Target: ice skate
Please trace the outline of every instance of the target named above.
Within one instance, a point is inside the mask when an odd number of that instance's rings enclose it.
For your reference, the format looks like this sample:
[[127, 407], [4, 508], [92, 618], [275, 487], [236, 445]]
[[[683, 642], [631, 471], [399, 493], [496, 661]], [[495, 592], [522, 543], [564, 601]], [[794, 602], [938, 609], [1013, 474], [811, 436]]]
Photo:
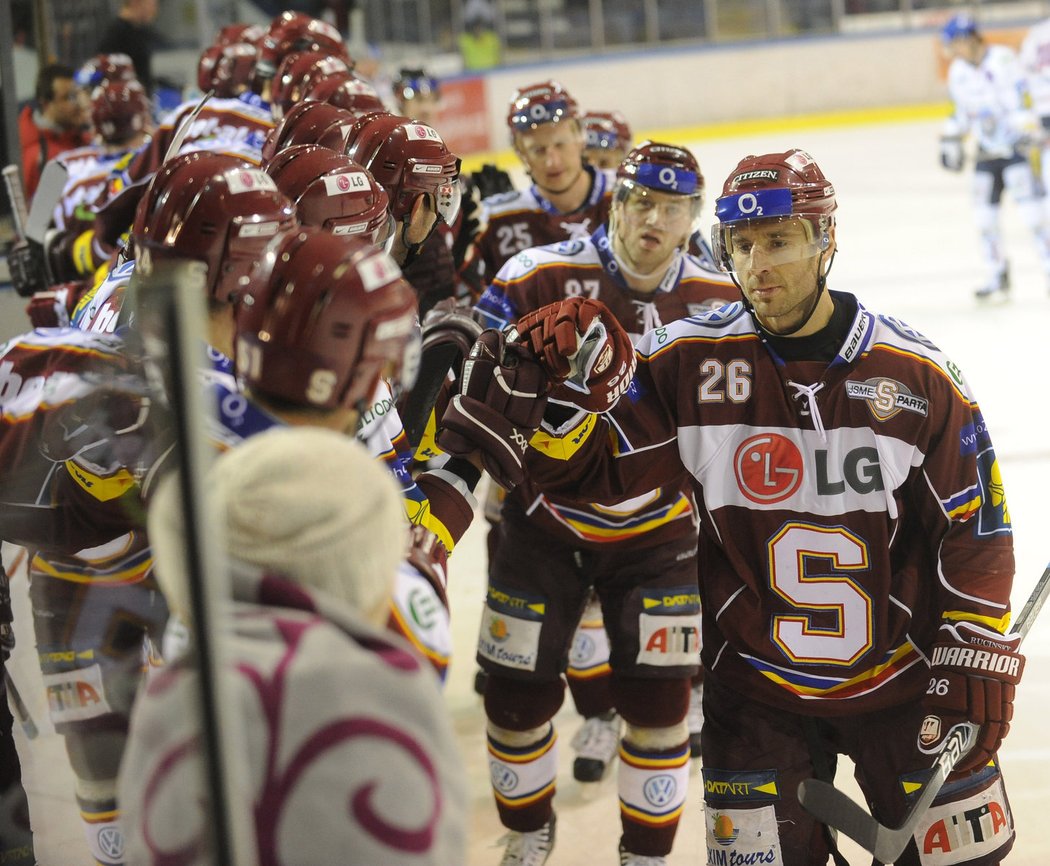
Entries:
[[996, 298], [1001, 298], [1005, 299], [1009, 295], [1010, 285], [1009, 268], [1002, 271], [997, 278], [975, 291], [975, 295], [978, 300], [990, 300]]
[[500, 839], [500, 844], [506, 844], [503, 856], [498, 866], [541, 866], [547, 861], [554, 846], [556, 815], [552, 813], [550, 821], [543, 825], [539, 830], [527, 832], [511, 831]]
[[605, 713], [587, 719], [573, 738], [571, 746], [577, 754], [573, 767], [574, 778], [581, 782], [597, 782], [602, 779], [608, 767], [618, 752], [620, 740], [621, 722], [620, 716], [613, 709]]

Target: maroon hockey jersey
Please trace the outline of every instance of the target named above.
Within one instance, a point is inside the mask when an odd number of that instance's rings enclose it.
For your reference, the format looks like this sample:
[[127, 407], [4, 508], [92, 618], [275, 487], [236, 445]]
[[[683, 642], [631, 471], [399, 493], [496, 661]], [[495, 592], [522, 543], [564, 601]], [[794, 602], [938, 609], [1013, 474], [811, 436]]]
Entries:
[[528, 190], [503, 193], [488, 197], [482, 203], [481, 228], [470, 249], [462, 270], [464, 281], [480, 294], [490, 283], [504, 263], [518, 253], [528, 248], [552, 244], [564, 240], [585, 239], [607, 221], [614, 178], [614, 172], [584, 167], [592, 176], [591, 188], [583, 204], [572, 213], [561, 213], [541, 193], [534, 184]]
[[851, 295], [835, 295], [854, 312], [847, 335], [831, 364], [784, 362], [763, 340], [742, 304], [661, 326], [641, 338], [637, 378], [613, 412], [581, 432], [570, 459], [553, 459], [550, 450], [529, 450], [533, 482], [568, 495], [615, 502], [674, 479], [684, 466], [699, 486], [701, 511], [700, 578], [704, 609], [703, 660], [706, 669], [767, 703], [815, 714], [852, 714], [916, 699], [927, 685], [925, 657], [941, 619], [972, 620], [1005, 630], [1013, 572], [1012, 532], [998, 467], [986, 424], [959, 368], [933, 344], [901, 321], [863, 309]]
[[[691, 256], [680, 255], [669, 268], [661, 284], [651, 293], [636, 292], [627, 286], [610, 251], [604, 226], [591, 237], [527, 250], [507, 261], [474, 309], [485, 326], [500, 328], [547, 304], [581, 295], [602, 300], [636, 341], [650, 328], [739, 299], [739, 292], [728, 276], [713, 273]], [[675, 481], [639, 491], [620, 501], [603, 505], [575, 503], [544, 492], [528, 480], [509, 494], [509, 500], [530, 513], [547, 531], [573, 544], [647, 547], [696, 531], [696, 507], [688, 475], [683, 470]], [[594, 419], [583, 416], [567, 420], [559, 435], [537, 434], [532, 446], [560, 451]]]

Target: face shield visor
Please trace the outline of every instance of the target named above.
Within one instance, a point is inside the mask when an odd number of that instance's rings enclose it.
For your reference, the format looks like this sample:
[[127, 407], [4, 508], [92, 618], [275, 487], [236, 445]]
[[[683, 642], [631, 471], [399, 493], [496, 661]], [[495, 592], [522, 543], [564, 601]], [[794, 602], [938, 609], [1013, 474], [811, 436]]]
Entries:
[[830, 244], [828, 232], [830, 218], [820, 214], [796, 214], [792, 212], [792, 197], [790, 188], [749, 191], [719, 198], [716, 204], [716, 216], [719, 222], [712, 228], [712, 249], [717, 261], [729, 272], [735, 274], [745, 271], [779, 266], [812, 258], [827, 250]]

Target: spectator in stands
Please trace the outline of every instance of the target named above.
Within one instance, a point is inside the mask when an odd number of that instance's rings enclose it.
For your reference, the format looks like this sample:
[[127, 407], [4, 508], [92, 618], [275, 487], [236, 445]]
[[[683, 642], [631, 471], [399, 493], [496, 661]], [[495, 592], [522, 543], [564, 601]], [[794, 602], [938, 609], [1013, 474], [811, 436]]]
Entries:
[[40, 70], [37, 77], [34, 102], [24, 108], [19, 117], [19, 133], [23, 155], [23, 180], [27, 199], [35, 193], [45, 163], [59, 154], [90, 142], [86, 100], [74, 80], [74, 70], [65, 64], [49, 64]]
[[131, 56], [137, 78], [149, 95], [153, 93], [152, 56], [154, 48], [161, 42], [160, 35], [150, 26], [158, 14], [158, 0], [122, 0], [118, 13], [105, 30], [96, 49], [96, 53], [104, 54], [123, 53]]
[[470, 71], [487, 69], [500, 65], [502, 48], [499, 37], [494, 28], [494, 15], [491, 5], [485, 0], [470, 0], [464, 10], [465, 31], [459, 35], [459, 47], [465, 70]]

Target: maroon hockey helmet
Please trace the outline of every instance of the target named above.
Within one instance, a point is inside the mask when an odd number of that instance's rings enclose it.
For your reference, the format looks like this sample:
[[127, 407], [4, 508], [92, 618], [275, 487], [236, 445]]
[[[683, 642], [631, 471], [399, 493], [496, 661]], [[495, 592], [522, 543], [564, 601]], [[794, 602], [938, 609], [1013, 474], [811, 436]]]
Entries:
[[394, 218], [399, 222], [408, 216], [417, 198], [424, 194], [434, 195], [437, 213], [446, 224], [451, 225], [458, 212], [460, 201], [459, 177], [460, 159], [449, 151], [440, 135], [431, 127], [402, 116], [374, 113], [360, 118], [349, 131], [346, 152], [353, 160], [367, 168], [388, 193]]
[[300, 222], [304, 225], [320, 227], [338, 235], [355, 235], [380, 246], [386, 239], [391, 228], [387, 193], [368, 171], [343, 154], [319, 145], [295, 145], [279, 152], [266, 166], [266, 171], [275, 182], [279, 190], [295, 204]]
[[419, 351], [415, 293], [388, 255], [360, 238], [335, 236], [318, 228], [306, 227], [275, 237], [250, 275], [250, 289], [237, 313], [235, 363], [237, 371], [254, 393], [297, 406], [322, 409], [358, 407], [372, 398], [381, 375], [391, 379], [391, 385], [412, 386], [418, 367]]
[[236, 23], [221, 27], [214, 43], [220, 46], [238, 43], [245, 43], [256, 46], [266, 34], [266, 28], [256, 24]]
[[584, 115], [581, 121], [584, 130], [585, 140], [586, 149], [615, 150], [625, 150], [630, 147], [632, 139], [632, 131], [623, 114], [617, 111], [611, 112], [589, 112]]
[[278, 68], [271, 87], [271, 105], [275, 118], [280, 119], [297, 103], [303, 100], [306, 91], [310, 84], [320, 78], [337, 73], [349, 72], [350, 64], [342, 58], [322, 51], [303, 51], [290, 53], [283, 58]]
[[286, 11], [274, 18], [259, 44], [259, 55], [256, 72], [261, 79], [273, 79], [280, 62], [287, 54], [298, 51], [310, 50], [319, 51], [349, 59], [345, 44], [337, 28], [327, 22], [300, 12]]
[[136, 80], [115, 80], [105, 82], [94, 89], [91, 98], [91, 118], [93, 126], [106, 144], [120, 145], [147, 129], [151, 116], [151, 107], [148, 95]]
[[316, 144], [324, 132], [334, 125], [341, 124], [349, 127], [356, 121], [354, 115], [344, 109], [319, 101], [304, 101], [294, 105], [276, 126], [268, 134], [261, 149], [264, 164], [283, 148], [298, 144]]
[[136, 75], [133, 63], [129, 55], [122, 53], [98, 54], [85, 62], [76, 72], [74, 78], [76, 84], [80, 87], [90, 91], [99, 86], [106, 81], [121, 81], [136, 80]]
[[268, 241], [281, 231], [297, 226], [294, 207], [265, 172], [236, 157], [204, 151], [197, 151], [175, 157], [163, 164], [150, 183], [137, 208], [131, 234], [135, 260], [148, 271], [153, 259], [186, 258], [205, 263], [204, 283], [208, 296], [222, 302], [232, 300], [244, 287], [244, 279]]
[[715, 213], [719, 223], [713, 227], [713, 249], [720, 265], [732, 269], [732, 228], [759, 220], [802, 218], [810, 228], [810, 246], [785, 250], [784, 255], [805, 256], [814, 255], [830, 247], [829, 231], [834, 224], [834, 213], [837, 207], [835, 190], [813, 158], [806, 152], [796, 148], [786, 152], [744, 157], [726, 179], [721, 196], [717, 199]]
[[304, 89], [304, 99], [324, 102], [345, 109], [358, 118], [374, 112], [386, 112], [386, 107], [373, 86], [368, 82], [350, 72], [337, 73], [314, 79]]
[[554, 123], [570, 120], [578, 120], [578, 104], [559, 82], [551, 80], [519, 88], [513, 96], [508, 110], [507, 123], [512, 133], [528, 132], [546, 123]]
[[203, 92], [213, 91], [216, 96], [222, 98], [235, 97], [249, 87], [252, 80], [258, 50], [249, 43], [214, 44], [202, 52], [198, 65], [197, 76], [198, 88]]

